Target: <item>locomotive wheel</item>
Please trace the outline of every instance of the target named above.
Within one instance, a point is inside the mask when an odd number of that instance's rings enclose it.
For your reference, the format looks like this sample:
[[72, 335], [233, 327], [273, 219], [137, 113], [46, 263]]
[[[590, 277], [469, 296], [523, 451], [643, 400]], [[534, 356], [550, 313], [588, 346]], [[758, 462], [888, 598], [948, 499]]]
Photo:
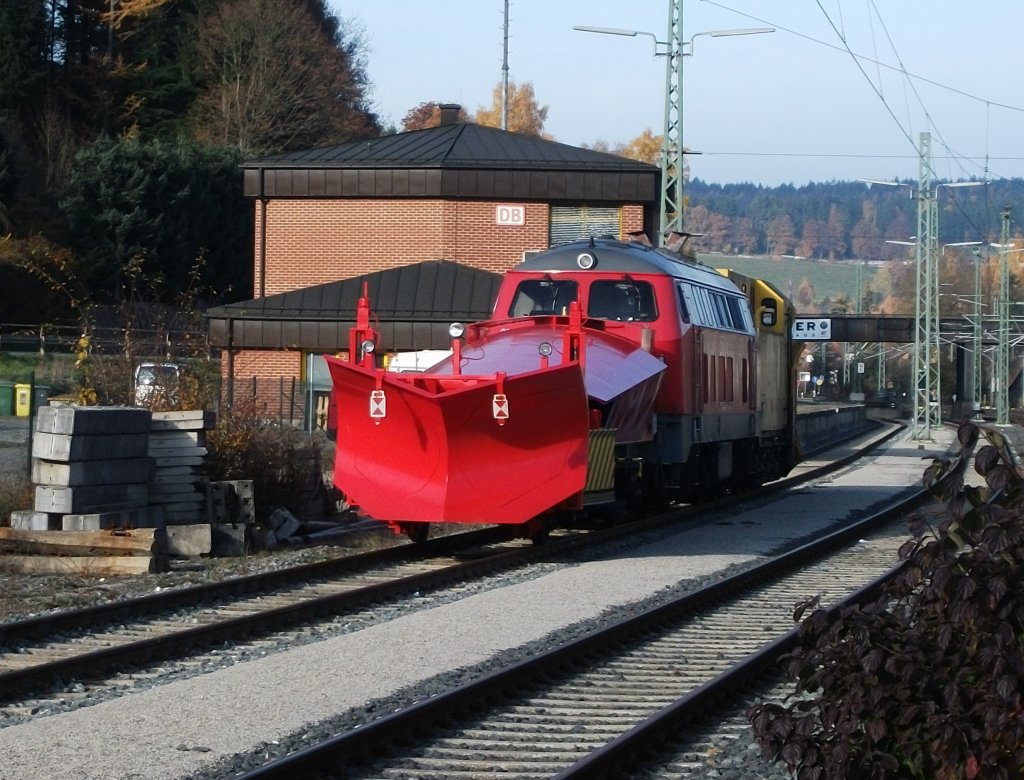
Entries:
[[534, 518], [526, 523], [525, 536], [535, 545], [543, 545], [548, 541], [550, 534], [550, 524], [546, 518]]
[[402, 525], [402, 530], [414, 544], [422, 544], [426, 542], [429, 534], [429, 523], [407, 523]]
[[663, 471], [660, 465], [647, 465], [643, 472], [635, 472], [630, 475], [627, 487], [626, 498], [627, 509], [631, 516], [638, 519], [663, 512], [668, 504]]

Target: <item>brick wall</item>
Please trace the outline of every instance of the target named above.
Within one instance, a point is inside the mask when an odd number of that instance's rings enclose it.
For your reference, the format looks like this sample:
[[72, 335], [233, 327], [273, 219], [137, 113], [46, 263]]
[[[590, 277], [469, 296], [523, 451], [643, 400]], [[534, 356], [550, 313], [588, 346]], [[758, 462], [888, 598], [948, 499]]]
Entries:
[[[516, 203], [526, 208], [523, 226], [496, 225], [496, 202], [356, 199], [349, 200], [271, 199], [267, 205], [266, 278], [265, 295], [271, 295], [425, 260], [451, 259], [484, 270], [503, 272], [521, 262], [523, 251], [548, 248], [549, 208], [548, 203]], [[249, 403], [259, 412], [274, 417], [290, 406], [291, 379], [302, 377], [302, 353], [284, 350], [263, 352], [247, 351], [235, 354], [235, 404]], [[622, 235], [643, 228], [643, 211], [640, 205], [625, 205], [622, 210]], [[260, 291], [260, 205], [257, 201], [255, 249], [255, 296]], [[226, 362], [221, 375], [227, 378]]]
[[[303, 354], [298, 350], [245, 350], [234, 353], [234, 407], [264, 417], [276, 419], [302, 419], [304, 406], [301, 384]], [[221, 357], [221, 375], [227, 380], [228, 375], [227, 354]], [[224, 401], [227, 397], [226, 385], [223, 389]]]
[[[548, 237], [548, 203], [516, 204], [525, 206], [525, 223], [521, 226], [496, 225], [495, 202], [416, 200], [278, 200], [267, 203], [266, 282], [264, 294], [271, 295], [425, 260], [452, 260], [485, 270], [503, 272], [521, 261], [523, 251], [547, 248]], [[642, 206], [630, 205], [623, 208], [622, 233], [642, 229]], [[260, 292], [260, 221], [257, 217], [255, 248], [255, 296]]]

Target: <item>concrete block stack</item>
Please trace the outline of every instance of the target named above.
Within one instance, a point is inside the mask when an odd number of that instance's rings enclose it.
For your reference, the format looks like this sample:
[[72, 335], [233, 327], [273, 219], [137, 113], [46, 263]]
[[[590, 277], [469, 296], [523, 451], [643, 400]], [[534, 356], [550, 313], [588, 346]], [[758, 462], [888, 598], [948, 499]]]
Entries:
[[252, 480], [215, 481], [208, 484], [207, 491], [207, 505], [211, 523], [212, 551], [214, 555], [238, 556], [246, 554], [252, 542], [255, 519], [254, 493]]
[[202, 524], [210, 522], [207, 507], [207, 479], [205, 475], [206, 431], [212, 429], [216, 418], [213, 412], [197, 410], [191, 411], [153, 412], [147, 452], [154, 462], [154, 474], [149, 490], [149, 504], [162, 508], [168, 525]]
[[12, 513], [12, 526], [19, 529], [42, 531], [52, 530], [89, 531], [126, 527], [159, 528], [164, 524], [163, 511], [149, 505], [149, 484], [153, 471], [153, 462], [147, 453], [151, 419], [148, 410], [119, 407], [69, 407], [47, 406], [38, 409], [32, 444], [32, 481], [35, 487], [34, 508]]
[[236, 523], [251, 524], [255, 523], [254, 489], [252, 480], [210, 481], [207, 491], [208, 509], [211, 522], [219, 524], [228, 523]]

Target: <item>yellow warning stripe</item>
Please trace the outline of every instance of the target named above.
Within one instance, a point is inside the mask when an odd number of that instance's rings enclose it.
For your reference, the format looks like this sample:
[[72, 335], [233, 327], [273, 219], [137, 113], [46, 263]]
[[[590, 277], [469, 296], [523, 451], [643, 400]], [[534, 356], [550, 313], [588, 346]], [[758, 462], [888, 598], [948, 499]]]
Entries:
[[610, 490], [614, 488], [615, 440], [616, 428], [603, 428], [589, 430], [588, 459], [588, 471], [584, 491], [597, 491]]

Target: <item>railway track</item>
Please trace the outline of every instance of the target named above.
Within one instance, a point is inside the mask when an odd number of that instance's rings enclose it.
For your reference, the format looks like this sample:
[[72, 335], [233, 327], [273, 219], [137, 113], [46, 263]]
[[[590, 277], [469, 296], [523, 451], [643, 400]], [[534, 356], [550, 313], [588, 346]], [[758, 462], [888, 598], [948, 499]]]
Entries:
[[[833, 603], [865, 587], [871, 590], [896, 564], [898, 547], [907, 539], [903, 514], [922, 501], [920, 493], [856, 524], [717, 583], [443, 694], [245, 773], [242, 780], [268, 780], [291, 777], [408, 780], [515, 777], [523, 779], [628, 778], [631, 771], [650, 772], [651, 745], [663, 741], [702, 712], [728, 688], [760, 672], [793, 641], [792, 609], [801, 596], [821, 594], [824, 603]], [[669, 776], [687, 776], [684, 770], [707, 770], [692, 756], [683, 755]]]
[[[803, 478], [813, 480], [779, 497], [754, 497], [741, 504], [702, 505], [694, 522], [668, 525], [666, 516], [609, 529], [603, 549], [589, 548], [605, 531], [558, 539], [540, 547], [521, 544], [534, 562], [516, 567], [498, 561], [494, 578], [469, 577], [450, 591], [417, 587], [391, 599], [373, 601], [318, 622], [299, 621], [286, 631], [257, 632], [244, 642], [232, 640], [200, 653], [182, 651], [181, 657], [159, 663], [140, 663], [132, 672], [106, 672], [95, 682], [77, 676], [42, 696], [32, 693], [0, 705], [0, 749], [15, 776], [32, 776], [41, 756], [49, 767], [73, 763], [82, 768], [53, 777], [183, 777], [192, 772], [205, 779], [232, 776], [303, 746], [352, 729], [362, 731], [384, 713], [407, 709], [415, 701], [442, 695], [464, 680], [488, 678], [497, 670], [609, 623], [615, 614], [636, 613], [639, 604], [664, 599], [663, 589], [691, 592], [700, 582], [717, 579], [724, 567], [740, 568], [824, 527], [847, 522], [854, 507], [880, 503], [864, 481], [864, 468], [875, 470], [878, 489], [889, 485], [902, 492], [921, 477], [918, 455], [897, 442], [861, 464], [826, 475], [808, 462]], [[131, 759], [111, 744], [95, 751], [91, 734], [131, 734]], [[489, 560], [490, 549], [451, 554], [459, 559]], [[188, 716], [166, 718], [183, 706]], [[579, 556], [571, 551], [573, 544], [587, 550]], [[817, 517], [827, 503], [828, 517]], [[777, 487], [794, 487], [794, 478]], [[499, 559], [519, 553], [500, 552]]]
[[[485, 576], [508, 566], [523, 565], [536, 553], [499, 527], [441, 537], [418, 547], [407, 545], [121, 601], [84, 609], [54, 613], [23, 621], [0, 624], [0, 686], [8, 719], [20, 710], [46, 708], [48, 690], [66, 700], [69, 694], [96, 695], [96, 686], [123, 687], [123, 676], [158, 664], [196, 656], [205, 649], [216, 648], [221, 656], [224, 643], [259, 645], [264, 638], [277, 635], [275, 642], [294, 643], [311, 624], [347, 614], [356, 622], [372, 620], [371, 609], [375, 606]], [[69, 683], [77, 683], [78, 690], [68, 690]], [[12, 696], [26, 696], [12, 704]]]
[[[174, 678], [195, 668], [228, 665], [283, 647], [354, 631], [386, 618], [388, 606], [410, 600], [415, 604], [402, 609], [424, 609], [487, 586], [483, 578], [534, 565], [537, 575], [573, 565], [572, 554], [589, 546], [635, 536], [707, 511], [706, 506], [680, 508], [659, 517], [590, 532], [557, 532], [541, 549], [511, 538], [506, 528], [490, 528], [434, 539], [421, 546], [405, 545], [344, 558], [269, 572], [14, 622], [0, 624], [0, 725], [16, 724], [39, 713], [61, 712], [98, 697], [123, 695], [134, 687], [134, 682]], [[845, 456], [759, 491], [766, 494], [843, 465], [862, 451], [857, 448]], [[868, 440], [863, 449], [874, 447], [893, 432]]]

